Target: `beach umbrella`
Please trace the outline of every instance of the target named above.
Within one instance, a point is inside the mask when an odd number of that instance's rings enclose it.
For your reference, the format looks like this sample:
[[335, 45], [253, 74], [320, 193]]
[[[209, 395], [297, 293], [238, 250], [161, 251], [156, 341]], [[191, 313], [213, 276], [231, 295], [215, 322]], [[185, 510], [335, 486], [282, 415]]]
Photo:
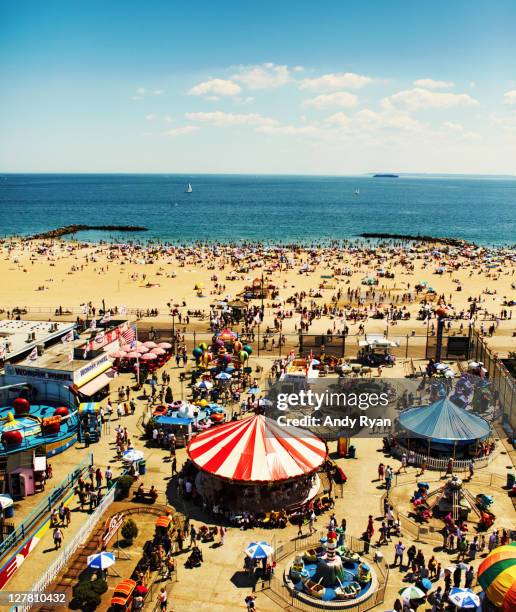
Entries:
[[146, 347], [142, 345], [136, 347], [136, 351], [141, 354], [145, 354], [145, 353], [149, 352], [149, 348]]
[[250, 543], [245, 552], [246, 555], [252, 559], [265, 559], [271, 556], [274, 551], [273, 547], [264, 541], [259, 542], [254, 542]]
[[494, 605], [498, 607], [504, 612], [512, 611], [516, 609], [516, 541], [511, 544], [502, 546], [496, 548], [483, 560], [478, 569], [477, 576], [478, 582], [481, 586], [490, 602]]
[[158, 347], [151, 349], [150, 353], [157, 355], [162, 355], [166, 354], [166, 351], [163, 349], [159, 347]]
[[408, 601], [416, 599], [421, 599], [426, 596], [423, 590], [415, 586], [411, 586], [402, 588], [399, 592], [403, 600]]
[[88, 556], [87, 561], [87, 565], [91, 568], [100, 570], [104, 570], [110, 567], [115, 564], [115, 557], [113, 553], [109, 552], [100, 552]]
[[3, 510], [13, 506], [13, 500], [10, 496], [6, 495], [0, 495], [0, 508]]
[[132, 463], [140, 461], [144, 458], [144, 456], [143, 452], [135, 449], [130, 449], [126, 451], [125, 451], [122, 456], [123, 461], [127, 462]]
[[157, 355], [156, 355], [153, 353], [149, 352], [141, 355], [140, 358], [141, 359], [145, 361], [148, 361], [152, 360], [157, 359]]
[[210, 390], [213, 386], [213, 383], [209, 382], [211, 381], [204, 380], [199, 382], [196, 385], [198, 389]]
[[424, 578], [420, 580], [419, 583], [421, 585], [420, 588], [426, 592], [428, 592], [432, 587], [432, 583], [428, 578]]
[[477, 608], [480, 604], [480, 598], [474, 593], [470, 589], [460, 588], [455, 587], [450, 590], [448, 597], [450, 602], [456, 606], [460, 608]]
[[146, 341], [145, 343], [144, 341], [144, 346], [150, 349], [158, 347], [157, 346], [157, 344], [155, 342], [151, 341]]
[[160, 342], [162, 343], [158, 343], [158, 347], [163, 349], [167, 349], [167, 350], [172, 348], [172, 346], [170, 343], [166, 342]]
[[258, 387], [250, 387], [247, 393], [250, 395], [256, 395], [260, 393], [261, 391], [262, 390]]
[[131, 359], [137, 359], [140, 357], [140, 353], [139, 353], [136, 351], [132, 351], [128, 353], [126, 353], [126, 358]]
[[220, 372], [215, 378], [219, 380], [221, 380], [226, 381], [231, 379], [231, 375], [225, 372]]

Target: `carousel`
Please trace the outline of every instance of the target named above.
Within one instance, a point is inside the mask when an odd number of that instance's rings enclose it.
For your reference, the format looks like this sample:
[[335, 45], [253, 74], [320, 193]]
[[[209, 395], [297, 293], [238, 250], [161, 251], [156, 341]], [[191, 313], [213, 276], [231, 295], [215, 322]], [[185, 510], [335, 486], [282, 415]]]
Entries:
[[281, 427], [274, 420], [261, 415], [254, 415], [242, 420], [230, 422], [196, 435], [188, 446], [188, 455], [196, 469], [195, 486], [197, 492], [207, 503], [235, 511], [267, 512], [273, 510], [294, 510], [315, 497], [321, 488], [317, 471], [326, 462], [328, 454], [326, 444], [310, 432], [294, 427]]
[[413, 451], [437, 458], [451, 458], [461, 459], [479, 456], [479, 451], [492, 434], [490, 425], [485, 419], [459, 406], [448, 397], [444, 397], [429, 405], [410, 408], [402, 412], [399, 417], [397, 439], [401, 446]]

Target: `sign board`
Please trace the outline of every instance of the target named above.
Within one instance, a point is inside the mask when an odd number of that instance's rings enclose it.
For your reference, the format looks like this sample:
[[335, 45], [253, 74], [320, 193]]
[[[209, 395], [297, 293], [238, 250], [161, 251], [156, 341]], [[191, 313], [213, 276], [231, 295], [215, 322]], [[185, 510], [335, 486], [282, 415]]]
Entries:
[[111, 538], [112, 538], [123, 524], [123, 513], [117, 513], [107, 520], [105, 526], [101, 541], [103, 547], [106, 547]]

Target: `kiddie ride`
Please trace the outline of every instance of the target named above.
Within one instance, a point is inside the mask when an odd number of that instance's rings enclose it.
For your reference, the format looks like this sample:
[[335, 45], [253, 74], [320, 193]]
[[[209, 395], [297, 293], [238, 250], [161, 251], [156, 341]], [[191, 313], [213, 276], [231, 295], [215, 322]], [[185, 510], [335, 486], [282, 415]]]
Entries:
[[321, 539], [321, 546], [315, 549], [307, 550], [303, 555], [297, 555], [288, 572], [288, 577], [294, 590], [300, 595], [306, 596], [320, 600], [331, 601], [335, 604], [340, 600], [345, 608], [345, 602], [355, 605], [357, 598], [364, 599], [373, 592], [372, 586], [375, 578], [369, 565], [362, 560], [359, 554], [347, 548], [343, 542], [339, 547], [338, 542], [343, 541], [338, 536], [337, 532], [329, 531], [326, 537]]

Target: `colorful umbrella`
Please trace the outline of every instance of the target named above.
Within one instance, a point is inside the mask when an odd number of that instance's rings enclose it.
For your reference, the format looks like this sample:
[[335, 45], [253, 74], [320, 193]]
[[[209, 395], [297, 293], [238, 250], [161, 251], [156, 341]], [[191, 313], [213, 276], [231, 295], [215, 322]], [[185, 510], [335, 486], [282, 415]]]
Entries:
[[231, 375], [226, 373], [227, 372], [220, 372], [215, 378], [219, 380], [227, 380], [231, 379]]
[[104, 570], [115, 564], [115, 558], [113, 553], [109, 552], [100, 552], [88, 556], [87, 561], [87, 565], [93, 569]]
[[474, 593], [470, 589], [460, 588], [455, 587], [450, 590], [449, 596], [448, 596], [451, 603], [460, 608], [477, 608], [480, 604], [480, 598]]
[[401, 589], [399, 592], [403, 600], [408, 601], [416, 599], [420, 599], [425, 598], [425, 593], [420, 588], [413, 586], [412, 586]]
[[214, 384], [208, 381], [204, 380], [202, 381], [201, 381], [196, 385], [198, 389], [208, 390], [212, 388]]
[[478, 569], [477, 577], [478, 581], [491, 603], [505, 612], [516, 610], [516, 541], [511, 544], [499, 547], [495, 549], [483, 560]]
[[252, 559], [265, 559], [271, 556], [274, 550], [267, 542], [263, 541], [259, 542], [254, 542], [250, 543], [245, 552], [246, 555]]

